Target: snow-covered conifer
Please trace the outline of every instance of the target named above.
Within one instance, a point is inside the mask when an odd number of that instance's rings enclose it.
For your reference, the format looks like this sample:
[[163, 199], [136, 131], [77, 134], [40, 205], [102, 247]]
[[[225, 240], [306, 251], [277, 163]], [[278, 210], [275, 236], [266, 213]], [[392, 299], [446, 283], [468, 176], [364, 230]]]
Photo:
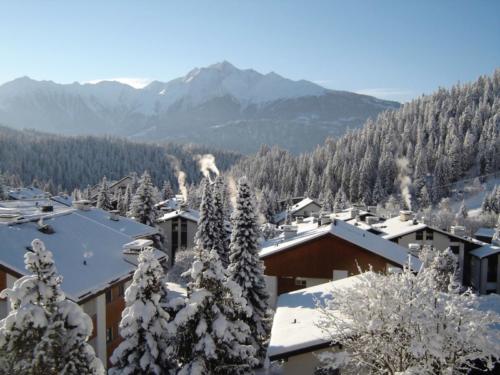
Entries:
[[11, 310], [6, 318], [0, 321], [0, 366], [4, 374], [93, 374], [105, 374], [102, 364], [87, 341], [92, 332], [92, 320], [76, 303], [66, 299], [61, 289], [62, 278], [57, 274], [51, 252], [46, 250], [42, 241], [35, 239], [32, 243], [32, 251], [25, 253], [25, 267], [32, 274], [16, 280], [12, 288], [3, 291], [0, 296], [9, 299]]
[[266, 343], [269, 338], [271, 316], [269, 306], [269, 297], [265, 284], [263, 264], [258, 255], [259, 248], [258, 243], [258, 226], [253, 194], [245, 177], [239, 180], [235, 211], [231, 217], [232, 229], [230, 249], [230, 264], [228, 269], [230, 277], [242, 288], [242, 295], [247, 301], [251, 315], [242, 317], [251, 329], [253, 341], [259, 360], [263, 362], [266, 351]]
[[227, 234], [225, 226], [224, 207], [224, 191], [225, 189], [223, 177], [219, 176], [216, 179], [212, 189], [213, 213], [214, 242], [213, 246], [217, 251], [223, 266], [227, 268], [229, 261], [229, 254]]
[[109, 189], [106, 177], [103, 177], [99, 190], [97, 198], [97, 202], [96, 207], [103, 209], [108, 211], [113, 209], [113, 204], [112, 206], [111, 199]]
[[335, 212], [338, 212], [348, 208], [348, 200], [343, 188], [340, 188], [337, 192], [335, 196], [334, 209]]
[[198, 223], [198, 228], [195, 237], [195, 244], [198, 250], [205, 249], [211, 249], [215, 246], [216, 240], [216, 236], [214, 215], [213, 192], [213, 187], [208, 179], [203, 179], [203, 193], [200, 208], [200, 217]]
[[170, 317], [160, 301], [166, 300], [167, 291], [162, 267], [154, 255], [153, 248], [142, 250], [138, 258], [139, 263], [131, 284], [125, 292], [125, 302], [126, 306], [122, 313], [122, 318], [120, 324], [120, 333], [124, 340], [115, 350], [111, 359], [113, 366], [109, 371], [109, 375], [134, 374], [166, 374], [173, 369], [171, 341], [167, 334], [167, 327]]
[[246, 308], [246, 300], [241, 296], [242, 290], [233, 280], [228, 280], [216, 250], [208, 251], [201, 248], [199, 257], [193, 263], [190, 271], [192, 281], [188, 286], [188, 295], [185, 306], [176, 314], [175, 318], [169, 325], [169, 332], [176, 337], [177, 344], [175, 354], [180, 363], [181, 369], [179, 375], [195, 375], [211, 374], [215, 375], [246, 374], [252, 373], [251, 369], [259, 362], [254, 358], [255, 350], [250, 343], [250, 329], [246, 323], [238, 319]]
[[167, 200], [173, 198], [175, 194], [174, 194], [173, 190], [169, 181], [165, 181], [162, 188], [161, 195], [162, 193], [162, 198], [163, 200]]
[[156, 218], [155, 203], [153, 185], [149, 174], [146, 170], [139, 181], [139, 186], [131, 201], [129, 215], [137, 221], [145, 225], [154, 226]]

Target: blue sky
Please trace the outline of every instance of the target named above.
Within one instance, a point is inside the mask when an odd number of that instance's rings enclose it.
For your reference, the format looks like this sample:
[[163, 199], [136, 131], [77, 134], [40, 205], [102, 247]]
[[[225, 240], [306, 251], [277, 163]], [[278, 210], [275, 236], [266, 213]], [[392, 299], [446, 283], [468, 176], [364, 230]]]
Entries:
[[33, 1], [13, 0], [0, 2], [0, 83], [25, 75], [38, 79], [47, 79], [64, 83], [121, 77], [130, 78], [168, 80], [186, 74], [190, 69], [226, 60], [241, 68], [253, 68], [264, 73], [274, 71], [288, 78], [312, 80], [326, 87], [372, 94], [379, 97], [404, 101], [424, 93], [430, 93], [440, 86], [448, 87], [456, 82], [473, 80], [482, 74], [489, 74], [500, 65], [500, 1], [421, 0], [417, 1], [332, 1], [307, 0], [217, 1], [126, 1]]

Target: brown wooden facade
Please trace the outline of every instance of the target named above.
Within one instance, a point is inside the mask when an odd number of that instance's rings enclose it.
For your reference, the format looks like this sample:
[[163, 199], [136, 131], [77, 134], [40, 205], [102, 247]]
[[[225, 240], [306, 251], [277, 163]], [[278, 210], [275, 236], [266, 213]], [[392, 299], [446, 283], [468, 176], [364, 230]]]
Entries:
[[116, 284], [109, 288], [105, 291], [106, 297], [106, 339], [108, 363], [108, 367], [110, 365], [109, 360], [115, 349], [123, 340], [119, 333], [119, 326], [121, 319], [121, 314], [125, 307], [124, 293], [126, 280], [124, 282]]
[[333, 270], [341, 270], [348, 271], [348, 277], [359, 273], [358, 266], [363, 270], [367, 270], [371, 265], [375, 271], [384, 272], [388, 264], [392, 266], [401, 266], [368, 250], [328, 233], [325, 235], [283, 250], [279, 252], [263, 257], [266, 275], [277, 277], [278, 294], [284, 293], [303, 288], [296, 282], [297, 278], [327, 279], [331, 280], [333, 276]]

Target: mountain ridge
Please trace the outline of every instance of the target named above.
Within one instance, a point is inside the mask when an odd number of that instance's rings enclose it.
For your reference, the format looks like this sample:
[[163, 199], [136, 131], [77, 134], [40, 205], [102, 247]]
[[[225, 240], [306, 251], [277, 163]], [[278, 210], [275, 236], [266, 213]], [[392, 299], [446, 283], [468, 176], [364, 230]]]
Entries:
[[[154, 81], [142, 88], [135, 88], [127, 84], [108, 80], [92, 83], [77, 83], [60, 84], [52, 81], [37, 81], [25, 76], [0, 85], [0, 122], [16, 128], [29, 128], [62, 134], [106, 134], [122, 136], [143, 140], [163, 140], [201, 143], [248, 153], [258, 150], [261, 143], [274, 144], [289, 148], [293, 152], [303, 152], [311, 149], [328, 137], [341, 135], [348, 129], [360, 127], [367, 118], [376, 116], [380, 111], [399, 107], [399, 103], [387, 101], [364, 95], [328, 89], [307, 80], [296, 81], [285, 78], [274, 72], [263, 74], [251, 69], [239, 69], [226, 61], [205, 67], [193, 69], [184, 76], [166, 82]], [[247, 143], [241, 144], [240, 137], [258, 130], [268, 133], [247, 137]], [[304, 133], [311, 134], [310, 139], [304, 139]], [[220, 128], [225, 128], [226, 133], [221, 136]]]

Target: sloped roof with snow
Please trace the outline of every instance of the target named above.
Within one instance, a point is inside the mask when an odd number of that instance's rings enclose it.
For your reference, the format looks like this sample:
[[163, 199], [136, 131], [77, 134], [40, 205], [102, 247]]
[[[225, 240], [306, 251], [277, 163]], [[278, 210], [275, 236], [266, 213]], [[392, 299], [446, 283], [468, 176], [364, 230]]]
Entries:
[[421, 230], [428, 228], [426, 224], [418, 222], [414, 223], [413, 220], [401, 221], [399, 216], [397, 216], [375, 224], [374, 223], [373, 227], [383, 232], [381, 236], [386, 239], [392, 239], [398, 237]]
[[[0, 222], [0, 264], [14, 272], [22, 275], [26, 274], [24, 267], [24, 255], [29, 248], [33, 239], [37, 238], [43, 241], [48, 249], [53, 253], [58, 272], [63, 276], [62, 288], [71, 299], [77, 301], [105, 288], [119, 279], [123, 279], [129, 276], [135, 269], [134, 259], [124, 258], [122, 247], [139, 237], [147, 236], [156, 233], [156, 229], [139, 223], [127, 218], [120, 217], [118, 221], [109, 220], [109, 214], [101, 209], [93, 208], [89, 211], [84, 211], [70, 208], [54, 202], [54, 211], [46, 213], [35, 212], [35, 208], [26, 206], [27, 201], [17, 201], [24, 204], [17, 208], [22, 212], [25, 212], [30, 219], [19, 220], [8, 223]], [[53, 229], [53, 233], [43, 233], [38, 228], [38, 219], [43, 216], [43, 224], [48, 225]], [[0, 202], [0, 206], [11, 205], [16, 201]], [[165, 257], [163, 253], [156, 251], [158, 259]]]
[[486, 257], [500, 253], [500, 246], [499, 246], [492, 244], [485, 244], [485, 245], [470, 252], [469, 254], [481, 259], [485, 257]]
[[330, 342], [330, 338], [327, 333], [321, 330], [317, 325], [321, 317], [321, 314], [316, 307], [318, 303], [324, 304], [325, 299], [335, 295], [335, 290], [341, 288], [348, 288], [354, 286], [359, 280], [359, 275], [346, 278], [283, 294], [278, 297], [276, 312], [274, 316], [270, 342], [268, 348], [268, 354], [271, 360], [281, 359], [290, 356], [294, 353], [310, 349], [317, 348], [322, 345], [328, 346]]
[[293, 215], [295, 213], [311, 204], [315, 204], [321, 207], [319, 203], [314, 200], [310, 198], [304, 198], [304, 199], [290, 207], [289, 209], [282, 212], [280, 212], [274, 215], [273, 220], [273, 221], [278, 223], [286, 219], [287, 214]]
[[493, 238], [495, 232], [495, 228], [491, 228], [481, 227], [474, 233], [474, 236], [478, 236], [490, 238]]
[[297, 235], [291, 238], [286, 240], [281, 236], [277, 238], [266, 241], [262, 243], [261, 250], [259, 254], [261, 258], [286, 250], [301, 244], [326, 235], [332, 235], [354, 244], [362, 248], [400, 265], [406, 265], [410, 260], [412, 268], [416, 270], [421, 267], [421, 262], [416, 257], [409, 255], [408, 250], [405, 248], [379, 236], [340, 220], [335, 220], [332, 224], [324, 226], [319, 226], [313, 229], [305, 230], [302, 232], [298, 231]]
[[8, 194], [11, 199], [18, 200], [24, 200], [37, 199], [46, 198], [50, 195], [49, 194], [40, 189], [33, 187], [23, 187], [25, 188], [20, 188], [12, 189], [8, 191]]
[[[158, 224], [159, 223], [171, 220], [179, 217], [193, 222], [198, 223], [200, 216], [199, 211], [189, 208], [185, 208], [187, 209], [178, 210], [166, 213], [162, 216], [157, 219]], [[231, 232], [231, 224], [229, 221], [225, 221], [224, 224], [226, 231]]]

